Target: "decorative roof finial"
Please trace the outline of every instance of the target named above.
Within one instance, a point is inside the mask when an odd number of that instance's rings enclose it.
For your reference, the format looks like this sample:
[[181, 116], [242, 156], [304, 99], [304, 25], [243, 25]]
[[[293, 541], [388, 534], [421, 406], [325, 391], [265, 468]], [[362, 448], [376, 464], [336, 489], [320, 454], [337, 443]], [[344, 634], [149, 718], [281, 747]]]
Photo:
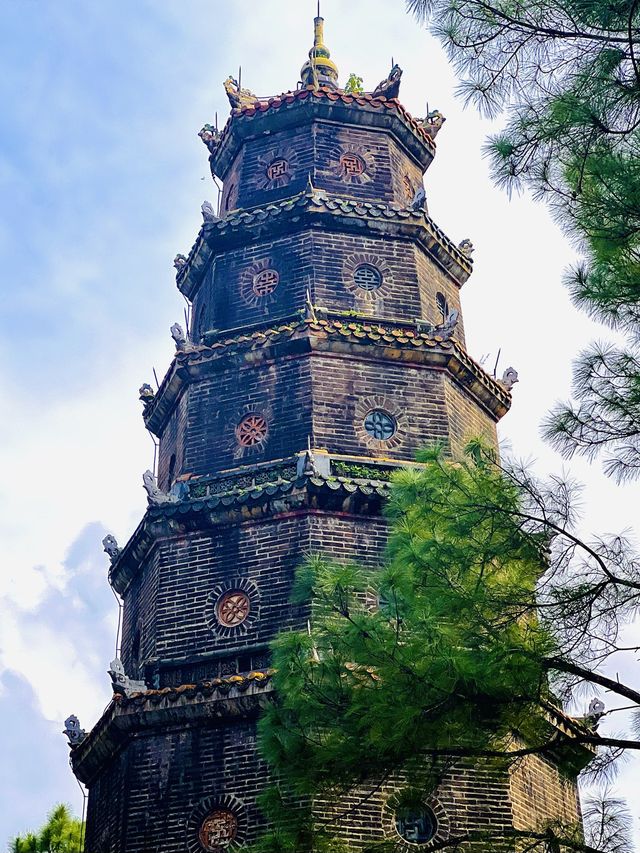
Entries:
[[324, 20], [320, 14], [320, 4], [318, 0], [318, 13], [314, 21], [314, 44], [309, 53], [309, 59], [303, 66], [301, 70], [301, 80], [304, 86], [312, 85], [316, 89], [323, 85], [334, 89], [338, 87], [338, 68], [330, 58], [330, 52], [324, 43]]

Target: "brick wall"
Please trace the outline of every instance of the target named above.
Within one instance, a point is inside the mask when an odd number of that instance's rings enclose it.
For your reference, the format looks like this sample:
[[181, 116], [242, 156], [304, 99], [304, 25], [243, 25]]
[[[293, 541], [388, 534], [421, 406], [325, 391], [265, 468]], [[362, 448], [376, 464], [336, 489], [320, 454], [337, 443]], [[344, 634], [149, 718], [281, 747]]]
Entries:
[[[444, 772], [436, 788], [425, 799], [425, 803], [431, 810], [437, 821], [436, 841], [455, 835], [462, 835], [476, 831], [496, 831], [507, 830], [513, 826], [508, 774], [480, 762], [473, 766], [463, 762]], [[395, 841], [400, 852], [416, 849], [415, 845], [403, 843], [397, 829], [393, 804], [395, 796], [404, 788], [411, 787], [411, 779], [399, 773], [382, 785], [365, 785], [342, 797], [337, 805], [324, 800], [316, 806], [324, 818], [330, 818], [342, 837], [357, 849], [374, 839], [386, 838]], [[460, 848], [470, 853], [496, 853], [516, 850], [513, 841], [494, 840], [466, 844]]]
[[[345, 454], [381, 456], [412, 461], [417, 450], [430, 440], [441, 438], [446, 440], [448, 433], [448, 416], [443, 390], [443, 374], [435, 370], [401, 364], [360, 360], [352, 356], [349, 360], [328, 355], [317, 355], [312, 358], [313, 411], [315, 445], [331, 452]], [[365, 415], [373, 408], [381, 408], [393, 416], [397, 425], [396, 435], [388, 442], [371, 441], [363, 427]]]
[[[436, 294], [441, 291], [451, 309], [460, 310], [459, 288], [422, 250], [405, 240], [344, 233], [337, 231], [307, 230], [294, 235], [267, 242], [252, 244], [220, 254], [214, 260], [194, 301], [194, 335], [198, 340], [202, 332], [212, 329], [228, 329], [289, 315], [304, 308], [308, 289], [315, 304], [336, 311], [356, 311], [361, 314], [411, 321], [420, 318], [437, 325], [444, 320], [437, 306]], [[356, 285], [355, 272], [362, 263], [372, 266], [380, 271], [381, 283], [375, 290], [368, 291]], [[276, 271], [278, 283], [272, 292], [259, 295], [260, 285], [255, 279], [266, 270]], [[463, 323], [461, 317], [453, 337], [464, 345]]]
[[[495, 423], [446, 372], [394, 360], [392, 350], [383, 358], [344, 346], [341, 353], [288, 351], [273, 362], [230, 355], [212, 374], [191, 384], [180, 398], [162, 433], [159, 460], [159, 484], [166, 490], [180, 473], [205, 474], [291, 456], [307, 447], [307, 440], [334, 453], [412, 460], [417, 449], [430, 439], [443, 438], [457, 454], [469, 436], [484, 433], [495, 443]], [[386, 528], [382, 517], [348, 515], [344, 506], [329, 513], [315, 507], [285, 514], [284, 507], [272, 507], [272, 516], [214, 528], [174, 527], [182, 532], [157, 540], [125, 593], [122, 644], [124, 665], [129, 674], [157, 676], [160, 686], [183, 684], [269, 665], [267, 645], [279, 629], [306, 625], [307, 609], [292, 607], [289, 598], [295, 570], [307, 552], [320, 552], [339, 560], [378, 566], [385, 546]], [[256, 753], [253, 720], [194, 719], [175, 704], [169, 723], [155, 720], [156, 729], [140, 725], [123, 747], [103, 756], [103, 767], [90, 786], [86, 852], [91, 853], [197, 853], [197, 828], [212, 804], [231, 797], [241, 825], [238, 841], [250, 841], [262, 824], [254, 802], [267, 774]], [[408, 320], [442, 321], [436, 297], [440, 292], [450, 308], [459, 308], [459, 289], [419, 247], [394, 237], [391, 227], [387, 238], [309, 229], [273, 240], [269, 237], [217, 255], [193, 304], [196, 334], [270, 320], [303, 309], [308, 287], [314, 302], [328, 308]], [[337, 196], [408, 206], [423, 173], [386, 130], [317, 121], [247, 141], [226, 175], [222, 210], [263, 204], [299, 192], [311, 171], [314, 185]], [[484, 765], [450, 769], [433, 795], [433, 808], [445, 831], [526, 825], [527, 820], [576, 815], [575, 787], [552, 765], [535, 759], [520, 763], [509, 778]], [[347, 798], [353, 807], [342, 827], [345, 837], [361, 847], [367, 838], [393, 837], [394, 824], [387, 800], [404, 781], [397, 778], [363, 801]], [[222, 624], [216, 605], [229, 590], [243, 590], [249, 600], [249, 616], [239, 627]], [[248, 448], [239, 444], [235, 428], [248, 413], [264, 416], [268, 429], [265, 439]], [[370, 438], [363, 425], [371, 409], [383, 409], [394, 418], [396, 431], [388, 440]], [[383, 284], [367, 294], [355, 284], [354, 271], [363, 262], [380, 270]], [[461, 320], [454, 337], [465, 344]]]
[[135, 576], [124, 597], [124, 602], [121, 643], [122, 649], [121, 654], [126, 672], [133, 678], [142, 677], [142, 662], [156, 655], [156, 640], [157, 598], [160, 575], [161, 555], [159, 549], [153, 549], [148, 557], [143, 570]]
[[557, 820], [569, 826], [579, 823], [581, 819], [579, 803], [575, 779], [568, 777], [556, 766], [543, 757], [531, 754], [514, 765], [511, 770], [510, 789], [513, 824], [514, 828], [541, 830], [551, 821]]
[[[385, 131], [345, 126], [337, 129], [334, 123], [316, 121], [306, 125], [247, 140], [231, 167], [225, 179], [222, 210], [260, 206], [297, 193], [304, 189], [310, 176], [315, 187], [339, 196], [389, 202], [401, 206], [409, 205], [417, 188], [422, 184], [422, 170], [403, 150], [392, 135]], [[345, 155], [355, 155], [364, 168], [362, 173], [351, 176], [340, 159]]]
[[255, 804], [255, 793], [264, 785], [265, 769], [255, 750], [255, 723], [248, 720], [229, 722], [225, 725], [213, 723], [207, 728], [188, 724], [168, 731], [142, 734], [132, 741], [92, 786], [85, 848], [88, 853], [175, 853], [201, 849], [196, 843], [199, 814], [213, 808], [218, 800], [231, 799], [239, 818], [239, 840], [251, 843], [262, 823]]
[[461, 455], [466, 444], [470, 439], [480, 437], [484, 438], [496, 449], [498, 445], [495, 421], [479, 407], [450, 376], [444, 375], [444, 397], [448, 413], [448, 422], [450, 445], [453, 455]]
[[[386, 540], [386, 525], [381, 518], [355, 518], [301, 513], [283, 518], [251, 522], [163, 540], [125, 593], [122, 643], [124, 660], [128, 673], [133, 671], [133, 649], [136, 633], [141, 633], [139, 662], [155, 658], [161, 671], [160, 686], [173, 686], [269, 666], [266, 646], [280, 629], [306, 624], [306, 609], [290, 605], [291, 586], [296, 568], [308, 553], [323, 553], [343, 561], [356, 560], [372, 568], [379, 564]], [[251, 599], [252, 619], [247, 630], [221, 631], [215, 617], [215, 604], [226, 590], [239, 588], [244, 585]]]
[[167, 492], [171, 487], [172, 483], [175, 479], [184, 469], [184, 443], [188, 414], [188, 408], [187, 404], [188, 394], [183, 394], [180, 398], [164, 429], [158, 459], [158, 482], [161, 489]]
[[[247, 208], [267, 204], [280, 198], [292, 196], [302, 191], [313, 173], [315, 161], [314, 148], [315, 125], [308, 125], [250, 140], [245, 144], [242, 161], [235, 170], [235, 179], [239, 181], [239, 190], [236, 207]], [[231, 179], [227, 178], [226, 185]]]
[[[426, 366], [401, 364], [386, 360], [322, 353], [292, 357], [287, 360], [231, 368], [190, 385], [161, 440], [159, 459], [160, 483], [166, 485], [172, 455], [177, 455], [173, 473], [208, 474], [238, 466], [289, 457], [305, 449], [310, 435], [315, 446], [340, 454], [384, 457], [412, 461], [416, 451], [435, 438], [449, 443], [453, 453], [460, 453], [469, 438], [482, 435], [497, 446], [495, 423], [446, 372]], [[252, 447], [241, 447], [236, 436], [236, 427], [246, 414], [254, 412], [264, 416], [269, 426], [265, 441]], [[388, 411], [396, 421], [396, 434], [388, 441], [374, 441], [364, 430], [364, 420], [369, 411], [378, 408]]]
[[[188, 422], [186, 426], [183, 470], [193, 474], [205, 474], [244, 464], [283, 458], [306, 447], [311, 428], [311, 398], [310, 367], [308, 359], [297, 359], [253, 367], [247, 366], [228, 370], [190, 386], [188, 393]], [[248, 413], [257, 413], [267, 420], [268, 432], [264, 442], [251, 447], [241, 447], [236, 436], [236, 427]]]
[[422, 309], [421, 316], [428, 321], [437, 325], [442, 322], [442, 315], [438, 307], [437, 294], [442, 294], [451, 310], [456, 310], [460, 312], [453, 338], [465, 348], [464, 324], [461, 311], [460, 288], [423, 250], [416, 246], [414, 250], [417, 275], [419, 286]]

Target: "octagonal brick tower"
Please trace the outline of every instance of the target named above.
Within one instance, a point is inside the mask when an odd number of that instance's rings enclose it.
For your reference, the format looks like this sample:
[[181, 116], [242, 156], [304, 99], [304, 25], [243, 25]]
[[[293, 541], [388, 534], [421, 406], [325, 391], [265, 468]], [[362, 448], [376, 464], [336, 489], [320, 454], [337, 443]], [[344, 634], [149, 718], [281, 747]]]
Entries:
[[[157, 485], [148, 480], [149, 508], [124, 549], [112, 548], [111, 584], [124, 601], [122, 659], [128, 678], [116, 679], [116, 696], [92, 731], [72, 747], [73, 771], [89, 788], [87, 853], [220, 851], [250, 842], [263, 825], [255, 798], [265, 784], [266, 770], [256, 751], [255, 719], [270, 692], [269, 643], [280, 629], [305, 626], [307, 613], [288, 602], [295, 568], [309, 551], [378, 566], [387, 534], [382, 512], [390, 471], [413, 460], [417, 448], [439, 439], [456, 455], [468, 437], [482, 434], [495, 443], [495, 423], [510, 407], [510, 393], [467, 355], [459, 294], [472, 269], [467, 243], [456, 247], [428, 216], [418, 190], [433, 158], [440, 115], [417, 122], [397, 100], [398, 69], [371, 95], [346, 95], [341, 89], [317, 19], [314, 45], [297, 90], [264, 101], [226, 81], [233, 112], [221, 134], [207, 125], [200, 134], [209, 147], [211, 172], [225, 183], [218, 217], [210, 207], [188, 258], [177, 257], [177, 285], [193, 306], [187, 340], [175, 329], [177, 353], [157, 393], [145, 390], [144, 424], [159, 438]], [[341, 829], [357, 846], [367, 837], [416, 841], [476, 827], [524, 825], [550, 818], [577, 819], [575, 772], [582, 758], [569, 749], [552, 759], [531, 758], [505, 777], [480, 767], [461, 769], [447, 777], [412, 825], [398, 826], [386, 805], [393, 784], [354, 808]]]

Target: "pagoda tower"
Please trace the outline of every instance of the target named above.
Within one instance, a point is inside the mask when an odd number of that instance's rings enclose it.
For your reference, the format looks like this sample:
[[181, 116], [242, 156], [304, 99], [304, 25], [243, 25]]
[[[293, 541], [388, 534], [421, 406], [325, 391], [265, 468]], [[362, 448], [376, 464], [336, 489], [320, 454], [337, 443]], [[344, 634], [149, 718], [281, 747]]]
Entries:
[[[108, 536], [104, 543], [111, 560], [109, 581], [123, 601], [121, 659], [111, 665], [115, 697], [88, 735], [71, 717], [67, 727], [74, 773], [88, 788], [86, 853], [176, 853], [236, 849], [254, 840], [265, 825], [255, 800], [268, 779], [256, 746], [256, 717], [271, 695], [269, 645], [278, 631], [306, 626], [307, 610], [289, 603], [294, 571], [307, 553], [322, 553], [334, 560], [379, 565], [387, 534], [382, 509], [394, 469], [413, 462], [416, 450], [433, 440], [444, 441], [451, 455], [459, 454], [468, 437], [482, 435], [496, 444], [496, 422], [509, 410], [512, 374], [497, 382], [467, 354], [459, 292], [472, 271], [470, 242], [453, 243], [428, 215], [422, 179], [436, 152], [435, 138], [444, 119], [437, 111], [418, 121], [398, 101], [401, 73], [397, 65], [372, 94], [348, 94], [338, 87], [338, 71], [323, 40], [323, 19], [316, 18], [314, 42], [296, 90], [261, 100], [229, 78], [225, 85], [233, 110], [222, 132], [207, 124], [199, 134], [208, 148], [212, 175], [224, 183], [218, 210], [203, 204], [203, 224], [189, 255], [176, 257], [177, 286], [192, 306], [189, 330], [173, 326], [176, 354], [158, 390], [142, 387], [145, 425], [159, 440], [157, 472], [144, 474], [150, 506], [124, 548]], [[574, 822], [579, 818], [575, 777], [584, 756], [559, 747], [557, 757], [529, 757], [506, 774], [466, 765], [445, 777], [422, 812], [399, 821], [388, 806], [393, 784], [353, 808], [340, 830], [357, 847], [366, 839], [395, 839], [401, 849], [477, 828], [525, 828], [553, 818]]]

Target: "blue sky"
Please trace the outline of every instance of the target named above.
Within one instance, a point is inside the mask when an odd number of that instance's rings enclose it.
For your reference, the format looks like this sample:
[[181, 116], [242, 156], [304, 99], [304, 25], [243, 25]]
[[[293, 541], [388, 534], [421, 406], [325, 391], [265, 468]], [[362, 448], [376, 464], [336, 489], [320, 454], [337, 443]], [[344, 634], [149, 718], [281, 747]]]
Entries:
[[[187, 253], [199, 228], [201, 201], [216, 198], [198, 130], [218, 112], [221, 123], [229, 112], [221, 82], [242, 63], [244, 84], [264, 96], [294, 87], [311, 42], [315, 0], [265, 0], [261, 3], [194, 0], [108, 0], [6, 0], [0, 6], [0, 268], [4, 276], [0, 304], [0, 469], [0, 540], [3, 544], [0, 589], [0, 748], [5, 769], [0, 782], [0, 841], [39, 823], [53, 804], [66, 799], [79, 809], [82, 797], [68, 767], [62, 720], [74, 711], [89, 728], [110, 697], [106, 669], [114, 649], [116, 614], [100, 540], [108, 529], [124, 542], [145, 509], [140, 475], [152, 462], [152, 444], [142, 425], [136, 388], [167, 368], [173, 350], [168, 326], [182, 319], [184, 304], [174, 285], [172, 260], [177, 251]], [[387, 74], [392, 54], [405, 70], [401, 97], [413, 114], [424, 114], [426, 100], [449, 119], [438, 139], [439, 154], [425, 181], [431, 214], [456, 242], [469, 235], [476, 246], [476, 271], [462, 294], [469, 349], [476, 358], [502, 350], [501, 368], [512, 363], [521, 372], [513, 409], [502, 424], [501, 435], [520, 456], [536, 455], [542, 470], [561, 467], [557, 457], [540, 442], [537, 424], [554, 400], [568, 393], [571, 356], [600, 330], [572, 309], [559, 281], [572, 252], [543, 209], [524, 198], [511, 201], [491, 186], [479, 149], [490, 126], [454, 99], [455, 80], [438, 46], [405, 15], [402, 0], [323, 0], [327, 42], [344, 78], [355, 70], [370, 89]], [[586, 525], [603, 532], [631, 524], [632, 487], [622, 491], [580, 462], [575, 473], [587, 480]]]

